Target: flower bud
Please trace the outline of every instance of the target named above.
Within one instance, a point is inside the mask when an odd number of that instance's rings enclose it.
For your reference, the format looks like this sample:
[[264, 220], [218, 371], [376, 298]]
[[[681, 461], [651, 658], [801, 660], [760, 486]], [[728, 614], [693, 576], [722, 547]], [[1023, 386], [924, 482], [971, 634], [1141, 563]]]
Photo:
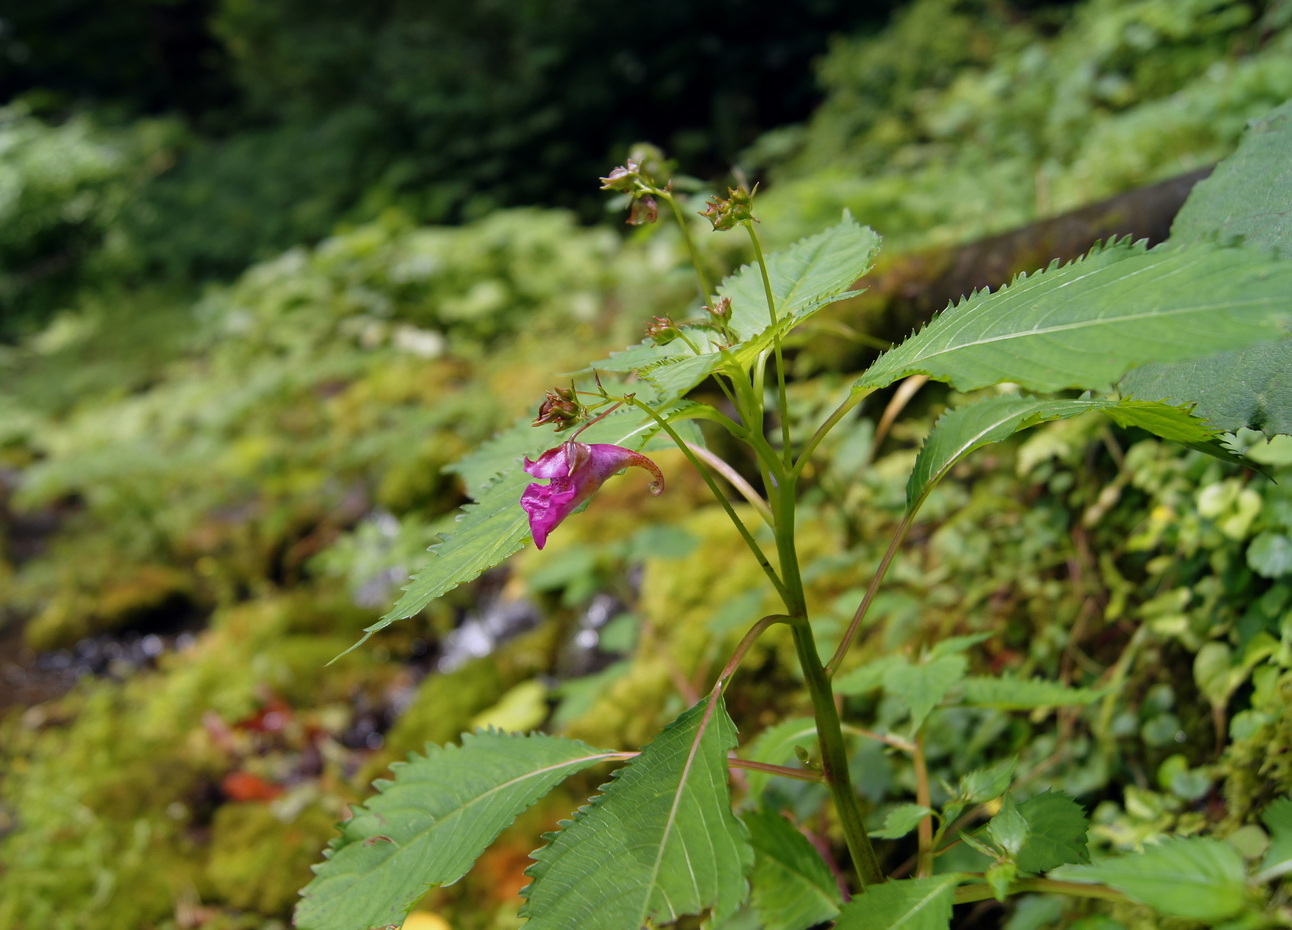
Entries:
[[712, 222], [714, 230], [729, 230], [743, 222], [759, 222], [752, 212], [752, 202], [757, 190], [757, 183], [752, 190], [746, 190], [743, 186], [733, 189], [729, 188], [727, 199], [716, 198], [707, 202], [705, 210], [700, 213]]
[[724, 325], [730, 321], [732, 313], [731, 306], [731, 299], [728, 297], [720, 297], [713, 306], [705, 307], [720, 325]]
[[652, 322], [645, 331], [645, 335], [657, 345], [667, 345], [680, 335], [680, 329], [670, 318], [657, 316], [652, 318]]
[[618, 191], [631, 194], [636, 192], [638, 182], [641, 177], [639, 163], [630, 158], [625, 165], [614, 168], [607, 176], [599, 179], [603, 182], [600, 189]]
[[634, 198], [630, 207], [630, 214], [626, 222], [630, 225], [654, 224], [658, 218], [658, 206], [655, 198], [647, 195]]
[[539, 414], [534, 420], [532, 425], [554, 424], [557, 432], [563, 431], [586, 419], [587, 411], [577, 400], [573, 387], [568, 389], [558, 388], [547, 391], [543, 402], [540, 407]]

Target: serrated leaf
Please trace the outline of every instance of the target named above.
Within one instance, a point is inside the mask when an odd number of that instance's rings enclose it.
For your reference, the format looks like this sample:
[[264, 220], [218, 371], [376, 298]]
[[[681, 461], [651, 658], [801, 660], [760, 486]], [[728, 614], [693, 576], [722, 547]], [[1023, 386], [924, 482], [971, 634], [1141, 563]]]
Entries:
[[444, 470], [459, 476], [468, 495], [477, 501], [496, 480], [499, 475], [517, 470], [525, 457], [533, 458], [559, 440], [550, 429], [535, 429], [528, 416], [515, 421], [512, 426], [498, 433], [457, 461], [446, 466]]
[[1125, 399], [1106, 409], [1105, 414], [1120, 426], [1144, 429], [1164, 439], [1189, 444], [1201, 444], [1215, 439], [1217, 428], [1196, 415], [1184, 406], [1138, 399]]
[[941, 640], [932, 646], [928, 652], [928, 659], [935, 659], [950, 655], [963, 653], [980, 643], [992, 638], [996, 634], [984, 632], [950, 637]]
[[972, 451], [987, 444], [1000, 441], [1027, 427], [1043, 421], [1067, 418], [1110, 407], [1115, 402], [1106, 400], [1049, 399], [1007, 395], [988, 398], [949, 411], [936, 422], [922, 446], [907, 485], [908, 508], [913, 510], [930, 490], [955, 464]]
[[[485, 485], [478, 500], [462, 508], [453, 532], [429, 548], [433, 556], [427, 566], [413, 576], [395, 605], [380, 620], [364, 629], [364, 635], [351, 649], [363, 644], [372, 634], [401, 619], [411, 617], [435, 599], [498, 564], [521, 549], [530, 535], [528, 520], [518, 501], [524, 488], [535, 480], [524, 471], [517, 449], [543, 449], [559, 444], [563, 439], [550, 432], [519, 425], [490, 444], [490, 451], [475, 461], [480, 470], [496, 467], [506, 468]], [[582, 442], [607, 442], [635, 449], [645, 446], [658, 429], [641, 411], [622, 410], [593, 425], [579, 437]], [[526, 430], [535, 435], [533, 440], [524, 435]], [[513, 459], [509, 468], [505, 463], [507, 457]]]
[[1173, 222], [1170, 243], [1183, 243], [1215, 239], [1240, 239], [1248, 247], [1281, 251], [1284, 256], [1292, 255], [1292, 100], [1262, 118], [1252, 121], [1234, 153], [1220, 163], [1210, 177], [1196, 185]]
[[431, 547], [432, 559], [427, 567], [415, 574], [392, 609], [377, 622], [365, 628], [361, 643], [374, 633], [398, 620], [411, 617], [432, 601], [459, 585], [475, 578], [521, 549], [530, 533], [527, 516], [519, 504], [521, 492], [533, 479], [518, 468], [499, 476], [484, 492], [479, 500], [463, 508], [453, 533]]
[[1011, 859], [1015, 858], [1026, 842], [1029, 834], [1029, 825], [1011, 795], [1007, 794], [1004, 798], [1000, 809], [983, 828], [983, 838]]
[[985, 445], [1006, 439], [1018, 432], [1044, 422], [1070, 418], [1092, 412], [1102, 412], [1120, 425], [1145, 429], [1163, 438], [1183, 443], [1220, 459], [1255, 468], [1260, 468], [1228, 450], [1218, 439], [1214, 428], [1184, 408], [1168, 404], [1130, 399], [1053, 399], [1006, 395], [983, 399], [948, 412], [935, 423], [919, 453], [907, 486], [908, 509], [916, 508], [934, 485], [959, 461], [971, 452]]
[[897, 666], [909, 664], [909, 660], [905, 656], [890, 654], [879, 658], [837, 677], [832, 684], [835, 694], [842, 696], [852, 696], [865, 694], [883, 687], [884, 677], [891, 669]]
[[1074, 688], [1043, 679], [1019, 679], [1006, 676], [998, 677], [982, 677], [972, 676], [964, 679], [964, 702], [974, 706], [1019, 710], [1058, 706], [1084, 706], [1102, 698], [1106, 692], [1096, 689]]
[[[796, 760], [796, 747], [801, 746], [813, 749], [817, 746], [816, 724], [812, 718], [790, 718], [774, 725], [761, 733], [742, 750], [741, 757], [748, 760], [777, 765], [793, 764]], [[760, 797], [771, 775], [757, 770], [747, 770], [745, 774], [749, 797], [756, 799]]]
[[898, 839], [913, 831], [923, 819], [931, 813], [930, 809], [922, 805], [907, 803], [898, 806], [889, 811], [881, 828], [875, 831], [869, 831], [872, 837], [884, 839]]
[[910, 708], [912, 732], [918, 730], [923, 724], [929, 713], [940, 704], [945, 695], [960, 683], [967, 667], [967, 659], [961, 654], [942, 657], [918, 664], [905, 663], [893, 665], [883, 674], [883, 685], [885, 693], [900, 700]]
[[1270, 832], [1271, 842], [1262, 862], [1260, 878], [1267, 881], [1292, 872], [1292, 798], [1284, 797], [1272, 802], [1262, 814], [1262, 821]]
[[429, 888], [459, 880], [489, 843], [523, 811], [569, 775], [616, 756], [574, 740], [542, 735], [520, 736], [491, 731], [464, 735], [461, 747], [428, 747], [427, 754], [393, 766], [395, 780], [378, 782], [380, 793], [353, 814], [319, 866], [296, 908], [295, 925], [303, 930], [357, 930], [401, 924], [408, 912]]
[[955, 889], [962, 877], [956, 873], [929, 878], [909, 879], [868, 886], [866, 890], [841, 909], [834, 930], [946, 930], [950, 923]]
[[595, 362], [583, 371], [623, 373], [639, 371], [675, 358], [694, 357], [692, 352], [684, 340], [675, 340], [665, 345], [659, 345], [650, 340], [645, 340], [623, 350], [612, 352], [608, 358]]
[[1101, 858], [1091, 865], [1069, 865], [1052, 870], [1048, 875], [1059, 880], [1105, 884], [1164, 914], [1201, 921], [1220, 920], [1234, 915], [1242, 910], [1246, 895], [1245, 872], [1241, 856], [1233, 847], [1221, 841], [1203, 837], [1169, 837], [1136, 853]]
[[755, 857], [751, 876], [752, 902], [759, 916], [762, 930], [803, 930], [833, 917], [839, 911], [840, 897], [838, 886], [828, 866], [803, 834], [784, 817], [773, 811], [756, 810], [746, 815], [745, 822], [750, 832]]
[[[798, 322], [832, 301], [848, 296], [853, 285], [869, 268], [881, 240], [874, 231], [847, 216], [839, 224], [796, 243], [787, 249], [774, 253], [767, 258], [767, 270], [779, 320]], [[746, 341], [768, 329], [770, 318], [761, 271], [757, 265], [746, 265], [723, 281], [717, 290], [720, 296], [731, 298], [732, 313], [730, 327], [739, 341]]]
[[841, 223], [767, 257], [768, 274], [777, 308], [777, 323], [771, 323], [761, 272], [757, 265], [747, 265], [726, 279], [718, 288], [719, 295], [732, 298], [731, 328], [736, 343], [722, 348], [716, 344], [716, 335], [700, 329], [687, 330], [692, 342], [700, 351], [699, 355], [681, 338], [659, 347], [648, 341], [611, 355], [609, 359], [591, 365], [589, 371], [634, 372], [658, 392], [658, 404], [675, 401], [722, 367], [746, 368], [756, 363], [758, 356], [819, 309], [850, 294], [851, 287], [868, 270], [879, 243], [878, 235], [847, 217]]
[[1018, 812], [1027, 823], [1027, 835], [1016, 855], [1016, 861], [1020, 869], [1031, 872], [1043, 872], [1065, 864], [1089, 862], [1087, 835], [1089, 820], [1082, 807], [1069, 797], [1057, 792], [1046, 792], [1028, 799], [1018, 806]]
[[746, 896], [745, 872], [753, 861], [747, 832], [731, 811], [725, 753], [735, 745], [736, 730], [718, 697], [699, 702], [670, 724], [632, 763], [620, 769], [597, 797], [535, 854], [523, 914], [532, 930], [596, 927], [600, 930], [637, 930], [647, 920], [661, 923], [710, 909], [717, 921], [734, 912]]
[[1015, 755], [993, 765], [974, 770], [962, 776], [959, 781], [958, 797], [964, 801], [970, 803], [981, 803], [998, 798], [1005, 794], [1011, 784], [1018, 760]]
[[1256, 251], [1206, 245], [1145, 251], [1142, 246], [1121, 242], [1099, 247], [1080, 260], [1017, 279], [996, 293], [978, 292], [941, 314], [920, 332], [882, 355], [854, 386], [854, 391], [878, 388], [909, 375], [923, 373], [966, 391], [1010, 380], [1033, 392], [1070, 388], [1106, 391], [1132, 367], [1150, 362], [1177, 361], [1209, 355], [1283, 337], [1292, 315], [1292, 265]]
[[1118, 383], [1118, 390], [1124, 396], [1178, 403], [1194, 403], [1193, 412], [1218, 429], [1231, 432], [1244, 428], [1262, 431], [1268, 436], [1292, 433], [1292, 340], [1285, 339], [1178, 364], [1150, 364], [1134, 370]]

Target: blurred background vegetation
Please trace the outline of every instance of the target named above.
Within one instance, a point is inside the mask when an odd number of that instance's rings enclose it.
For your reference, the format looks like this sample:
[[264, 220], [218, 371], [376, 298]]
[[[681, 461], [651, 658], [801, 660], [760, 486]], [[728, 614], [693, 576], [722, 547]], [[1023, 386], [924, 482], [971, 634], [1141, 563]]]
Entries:
[[[682, 191], [758, 179], [765, 237], [780, 246], [850, 211], [886, 237], [886, 258], [964, 243], [1212, 163], [1232, 150], [1246, 122], [1292, 96], [1292, 4], [1284, 0], [920, 0], [867, 4], [815, 0], [751, 10], [735, 0], [516, 2], [229, 0], [49, 0], [0, 13], [0, 923], [5, 928], [265, 928], [282, 926], [335, 822], [395, 758], [478, 725], [545, 727], [607, 746], [635, 748], [702, 687], [760, 604], [738, 544], [677, 462], [660, 501], [608, 494], [537, 557], [531, 552], [329, 666], [387, 606], [465, 496], [453, 463], [502, 426], [529, 415], [556, 376], [637, 338], [652, 315], [681, 312], [694, 301], [685, 252], [668, 228], [627, 230], [596, 182], [642, 140], [662, 146], [682, 167]], [[1033, 785], [1063, 787], [1096, 813], [1098, 845], [1123, 848], [1164, 829], [1252, 837], [1260, 808], [1291, 786], [1292, 449], [1246, 436], [1279, 485], [1093, 422], [1074, 420], [973, 462], [929, 507], [862, 652], [912, 648], [950, 634], [993, 633], [973, 655], [980, 668], [1117, 686], [1114, 698], [1084, 712], [1044, 717], [946, 708], [929, 759], [952, 774], [1017, 751]], [[806, 545], [821, 624], [842, 622], [900, 513], [904, 467], [945, 395], [926, 391], [865, 469], [872, 429], [865, 419], [823, 454]], [[526, 854], [591, 784], [573, 787], [566, 807], [533, 811], [470, 878], [425, 903], [453, 927], [511, 927]], [[799, 347], [794, 402], [804, 412], [825, 409], [859, 355], [837, 351], [838, 333], [862, 332], [899, 294], [853, 300], [832, 318], [831, 348]], [[746, 734], [800, 709], [772, 641], [731, 708]], [[1029, 902], [962, 915], [966, 926], [1075, 926], [1092, 906]], [[909, 796], [909, 770], [862, 746], [863, 790], [876, 815]], [[706, 235], [704, 259], [720, 271], [745, 258], [738, 245]], [[1103, 911], [1098, 926], [1157, 927], [1146, 913]], [[812, 824], [821, 800], [792, 790], [785, 800]], [[849, 713], [869, 721], [883, 710], [857, 703]], [[704, 565], [735, 566], [716, 584]]]

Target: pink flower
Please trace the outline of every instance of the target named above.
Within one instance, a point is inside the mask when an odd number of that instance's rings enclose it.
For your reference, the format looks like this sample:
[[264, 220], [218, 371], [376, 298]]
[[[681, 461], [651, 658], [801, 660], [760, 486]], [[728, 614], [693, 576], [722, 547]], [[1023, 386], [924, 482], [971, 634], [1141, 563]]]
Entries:
[[528, 515], [532, 534], [536, 547], [542, 549], [551, 531], [594, 494], [610, 476], [630, 466], [644, 467], [655, 477], [649, 488], [653, 495], [663, 491], [664, 478], [658, 466], [644, 455], [619, 446], [607, 444], [586, 444], [572, 440], [543, 453], [537, 461], [525, 460], [524, 470], [533, 477], [551, 479], [548, 484], [530, 484], [521, 495], [521, 505]]

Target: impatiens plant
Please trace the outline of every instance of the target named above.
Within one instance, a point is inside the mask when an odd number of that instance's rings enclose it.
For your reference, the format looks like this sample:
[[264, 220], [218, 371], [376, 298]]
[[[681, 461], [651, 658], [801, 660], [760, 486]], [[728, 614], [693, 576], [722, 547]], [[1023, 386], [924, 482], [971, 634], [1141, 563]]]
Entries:
[[[705, 695], [639, 750], [600, 748], [553, 735], [480, 731], [410, 758], [340, 830], [297, 907], [297, 926], [333, 930], [397, 927], [426, 890], [459, 880], [500, 832], [569, 776], [594, 766], [617, 766], [601, 790], [534, 853], [522, 914], [533, 928], [633, 930], [697, 915], [705, 926], [802, 930], [831, 920], [837, 928], [947, 928], [954, 904], [1037, 892], [1147, 904], [1161, 913], [1249, 927], [1280, 926], [1277, 884], [1292, 862], [1290, 801], [1275, 802], [1265, 820], [1274, 841], [1252, 872], [1234, 847], [1214, 838], [1173, 837], [1123, 857], [1090, 862], [1087, 813], [1057, 790], [1031, 794], [1015, 778], [1015, 760], [962, 772], [935, 804], [924, 747], [929, 721], [944, 704], [1021, 710], [1093, 704], [1105, 693], [1036, 679], [971, 677], [967, 655], [985, 636], [944, 639], [919, 655], [889, 655], [862, 665], [848, 660], [917, 512], [954, 466], [973, 451], [1041, 423], [1094, 414], [1242, 464], [1223, 434], [1245, 427], [1284, 433], [1287, 398], [1269, 396], [1270, 373], [1292, 364], [1292, 176], [1292, 102], [1253, 126], [1245, 143], [1193, 196], [1164, 245], [1109, 241], [1067, 266], [1054, 264], [998, 290], [970, 295], [874, 362], [816, 423], [795, 419], [787, 386], [786, 339], [822, 308], [849, 295], [877, 252], [879, 237], [850, 218], [777, 254], [763, 255], [751, 191], [734, 189], [702, 211], [717, 230], [742, 230], [755, 260], [713, 287], [693, 246], [699, 289], [697, 311], [651, 322], [646, 341], [589, 366], [577, 387], [550, 391], [535, 423], [506, 433], [459, 465], [475, 501], [370, 635], [510, 557], [531, 538], [538, 548], [617, 472], [636, 466], [649, 471], [657, 494], [665, 479], [643, 448], [672, 443], [704, 479], [780, 604], [772, 614], [748, 617], [747, 631]], [[796, 533], [803, 488], [830, 433], [849, 424], [863, 399], [912, 377], [942, 381], [963, 392], [1011, 385], [948, 412], [930, 430], [909, 474], [905, 513], [879, 564], [859, 569], [865, 591], [832, 643], [817, 638]], [[786, 627], [812, 715], [741, 737], [725, 708], [724, 694], [741, 663], [768, 629]], [[910, 760], [916, 797], [876, 822], [861, 803], [858, 744], [875, 739]], [[647, 157], [611, 171], [603, 186], [626, 196], [632, 223], [651, 222], [667, 209], [689, 236], [683, 201]], [[825, 786], [839, 845], [828, 859], [796, 827], [765, 786], [778, 777]], [[872, 730], [872, 720], [841, 720], [840, 697], [875, 693], [889, 699], [902, 726]], [[719, 458], [698, 425], [723, 432], [745, 461]], [[734, 809], [728, 774], [744, 768], [742, 803]], [[718, 406], [690, 396], [703, 383], [722, 395]], [[949, 852], [967, 848], [981, 855], [975, 872]], [[899, 842], [916, 853], [904, 866], [891, 851]], [[578, 431], [555, 445], [551, 426]]]

